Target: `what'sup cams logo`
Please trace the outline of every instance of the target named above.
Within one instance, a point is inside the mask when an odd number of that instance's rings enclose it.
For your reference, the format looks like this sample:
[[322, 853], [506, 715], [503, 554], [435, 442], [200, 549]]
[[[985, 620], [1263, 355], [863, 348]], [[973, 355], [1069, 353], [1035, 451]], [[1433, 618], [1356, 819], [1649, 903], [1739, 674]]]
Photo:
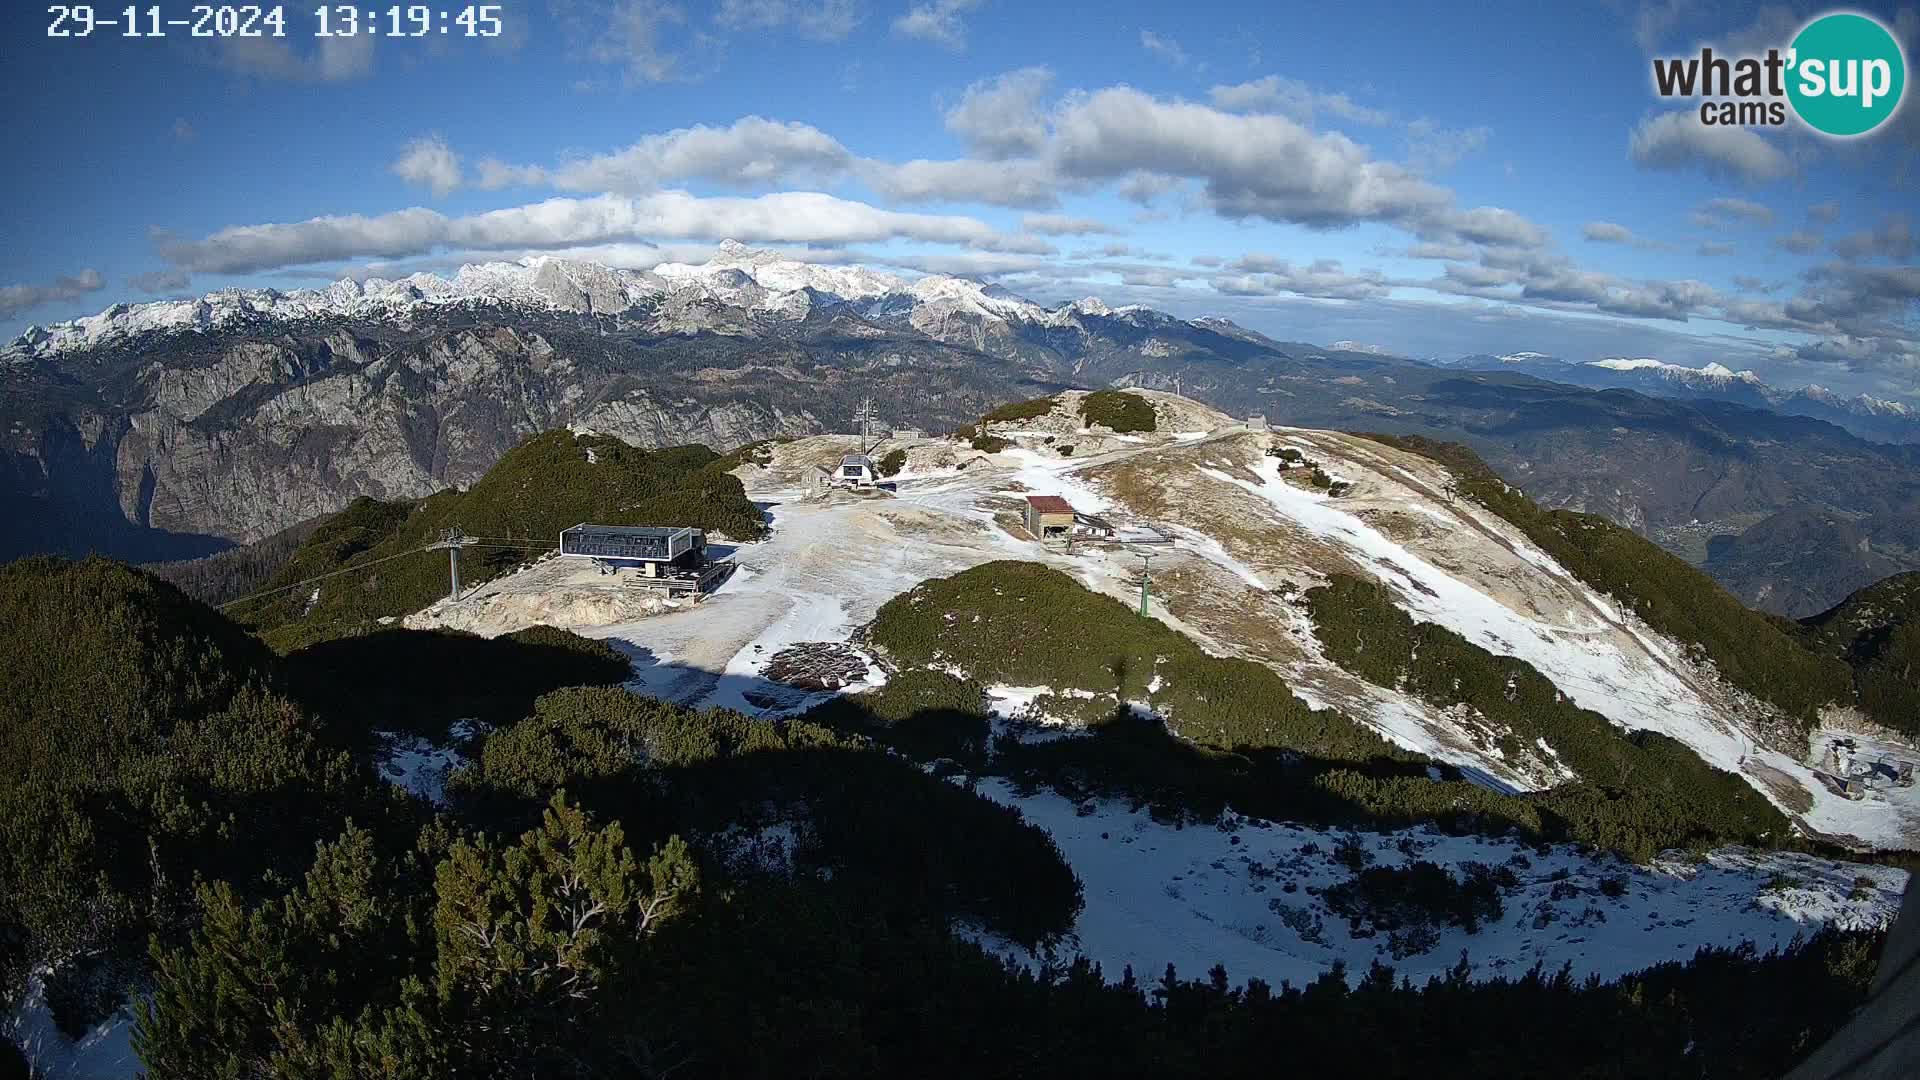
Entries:
[[1785, 49], [1771, 48], [1760, 56], [1724, 56], [1704, 47], [1698, 56], [1652, 60], [1655, 91], [1663, 98], [1701, 98], [1699, 121], [1707, 126], [1779, 126], [1788, 123], [1788, 106], [1806, 125], [1828, 136], [1846, 138], [1868, 134], [1885, 123], [1900, 107], [1906, 89], [1907, 63], [1900, 43], [1886, 27], [1867, 15], [1835, 12], [1810, 21]]

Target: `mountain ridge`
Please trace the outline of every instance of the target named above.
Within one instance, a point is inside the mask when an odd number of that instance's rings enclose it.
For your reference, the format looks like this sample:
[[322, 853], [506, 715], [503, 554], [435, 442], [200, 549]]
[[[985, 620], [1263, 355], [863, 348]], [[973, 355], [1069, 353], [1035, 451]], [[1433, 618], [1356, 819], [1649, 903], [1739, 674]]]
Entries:
[[1657, 396], [1685, 399], [1708, 398], [1742, 404], [1782, 414], [1828, 420], [1868, 440], [1898, 443], [1920, 442], [1920, 407], [1867, 394], [1842, 395], [1814, 382], [1791, 390], [1767, 383], [1751, 370], [1734, 370], [1714, 360], [1695, 368], [1650, 357], [1614, 357], [1575, 362], [1539, 352], [1517, 352], [1503, 355], [1475, 354], [1433, 363], [1446, 368], [1488, 371], [1518, 371], [1559, 382], [1595, 388], [1626, 388]]
[[[237, 292], [118, 309], [21, 337], [0, 363], [0, 555], [98, 550], [139, 561], [197, 555], [339, 509], [353, 498], [412, 499], [475, 482], [509, 448], [538, 431], [579, 425], [649, 448], [699, 442], [723, 450], [765, 438], [856, 430], [863, 399], [881, 403], [880, 424], [952, 431], [999, 402], [1074, 388], [1178, 389], [1228, 413], [1315, 428], [1383, 431], [1464, 441], [1542, 504], [1604, 514], [1701, 563], [1709, 538], [1735, 534], [1785, 507], [1808, 506], [1862, 520], [1920, 500], [1920, 449], [1864, 441], [1829, 423], [1706, 398], [1687, 401], [1549, 382], [1515, 369], [1485, 374], [1348, 348], [1282, 341], [1216, 316], [1192, 319], [1085, 298], [1045, 308], [996, 286], [950, 277], [907, 278], [728, 245], [712, 262], [637, 273], [557, 260], [471, 265], [447, 279], [422, 274], [396, 282], [338, 283], [321, 290]], [[1828, 605], [1843, 592], [1807, 598]]]
[[818, 310], [847, 304], [866, 318], [888, 320], [906, 303], [907, 322], [923, 330], [955, 316], [1023, 321], [1050, 328], [1074, 328], [1081, 317], [1138, 318], [1148, 322], [1177, 321], [1229, 333], [1251, 333], [1219, 315], [1184, 321], [1140, 305], [1109, 306], [1094, 296], [1047, 307], [995, 285], [939, 273], [910, 278], [860, 267], [803, 262], [727, 240], [705, 264], [665, 263], [640, 271], [540, 255], [516, 262], [468, 263], [448, 278], [421, 272], [402, 278], [341, 279], [317, 290], [231, 289], [206, 293], [196, 298], [113, 305], [96, 315], [30, 328], [0, 350], [0, 356], [18, 362], [125, 341], [142, 335], [232, 330], [254, 320], [307, 320], [408, 317], [435, 308], [528, 306], [587, 315], [628, 315], [658, 333], [743, 332], [739, 326], [700, 318], [700, 304], [715, 301], [760, 316], [799, 323]]

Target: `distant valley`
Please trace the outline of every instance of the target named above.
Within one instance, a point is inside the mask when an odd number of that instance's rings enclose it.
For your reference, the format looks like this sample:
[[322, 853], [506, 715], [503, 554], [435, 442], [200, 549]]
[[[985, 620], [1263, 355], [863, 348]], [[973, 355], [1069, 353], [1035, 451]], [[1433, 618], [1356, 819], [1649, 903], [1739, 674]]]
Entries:
[[[1890, 504], [1814, 498], [1751, 521], [1737, 515], [1649, 525], [1649, 535], [1699, 564], [1748, 604], [1781, 614], [1804, 617], [1824, 610], [1844, 594], [1898, 572], [1920, 568], [1920, 510], [1911, 499]], [[1663, 399], [1745, 407], [1787, 417], [1802, 417], [1834, 425], [1866, 441], [1908, 446], [1920, 443], [1920, 408], [1863, 394], [1847, 398], [1813, 384], [1789, 391], [1765, 384], [1752, 371], [1735, 371], [1713, 362], [1697, 369], [1646, 358], [1616, 358], [1575, 364], [1537, 352], [1475, 356], [1437, 363], [1450, 368], [1491, 372], [1519, 372], [1561, 383], [1599, 389], [1624, 389]]]

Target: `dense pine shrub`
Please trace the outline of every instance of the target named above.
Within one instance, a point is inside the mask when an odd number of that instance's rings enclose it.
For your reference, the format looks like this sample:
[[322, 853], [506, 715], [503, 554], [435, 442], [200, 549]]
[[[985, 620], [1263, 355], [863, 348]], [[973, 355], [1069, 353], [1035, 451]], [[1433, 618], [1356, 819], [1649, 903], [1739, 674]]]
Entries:
[[864, 881], [869, 903], [904, 913], [933, 911], [977, 922], [1017, 940], [1038, 942], [1066, 932], [1080, 906], [1080, 886], [1047, 834], [1025, 823], [1016, 811], [989, 802], [865, 741], [804, 719], [780, 722], [749, 718], [727, 710], [693, 711], [611, 690], [581, 688], [555, 692], [538, 699], [532, 717], [487, 736], [475, 764], [455, 774], [450, 786], [482, 819], [522, 822], [528, 805], [562, 784], [596, 812], [629, 823], [648, 821], [694, 835], [748, 825], [796, 829], [795, 862], [841, 882]]
[[508, 724], [525, 716], [538, 696], [561, 687], [620, 684], [631, 675], [630, 663], [606, 643], [549, 626], [537, 626], [492, 638], [451, 630], [411, 630], [391, 628], [319, 642], [290, 654], [283, 663], [288, 686], [301, 701], [330, 720], [339, 732], [363, 734], [375, 728], [413, 732], [439, 738], [454, 720], [471, 719], [489, 725]]
[[1474, 934], [1482, 923], [1498, 920], [1504, 913], [1503, 891], [1518, 885], [1511, 870], [1471, 863], [1463, 867], [1459, 877], [1434, 863], [1422, 860], [1394, 867], [1377, 866], [1360, 868], [1349, 881], [1328, 888], [1324, 898], [1330, 912], [1348, 919], [1352, 929], [1389, 933], [1389, 949], [1397, 959], [1426, 952], [1436, 943], [1439, 928], [1458, 926]]
[[280, 901], [250, 907], [223, 882], [200, 890], [205, 919], [188, 945], [154, 949], [157, 989], [139, 1005], [135, 1046], [153, 1077], [307, 1076], [580, 1075], [581, 1027], [602, 1020], [614, 987], [645, 965], [650, 938], [697, 903], [700, 873], [684, 843], [671, 839], [643, 861], [628, 847], [621, 825], [600, 823], [556, 794], [538, 826], [511, 843], [429, 829], [412, 850], [383, 852], [370, 833], [352, 828], [320, 850], [303, 883]]
[[173, 584], [189, 596], [208, 604], [217, 605], [246, 596], [263, 588], [281, 569], [324, 519], [316, 518], [287, 528], [260, 540], [196, 559], [148, 564], [142, 568]]
[[1253, 662], [1209, 656], [1187, 637], [1154, 619], [1142, 619], [1113, 599], [1089, 591], [1066, 575], [1038, 564], [1002, 560], [924, 583], [882, 605], [869, 631], [871, 641], [895, 663], [907, 667], [952, 663], [982, 682], [1114, 693], [1119, 701], [1149, 702], [1182, 737], [1218, 749], [1276, 748], [1292, 750], [1332, 760], [1415, 759], [1334, 710], [1315, 710], [1296, 698], [1277, 674]]
[[1058, 402], [1058, 397], [1049, 396], [1020, 402], [1003, 404], [986, 413], [982, 419], [982, 423], [1009, 422], [1036, 418], [1050, 414]]
[[[111, 564], [45, 562], [0, 571], [0, 655], [47, 667], [39, 678], [12, 666], [0, 707], [6, 737], [46, 758], [0, 757], [0, 997], [17, 992], [29, 965], [56, 964], [49, 997], [66, 1027], [83, 1030], [131, 984], [140, 990], [135, 1046], [154, 1080], [233, 1076], [791, 1076], [798, 1061], [813, 1075], [1021, 1076], [1040, 1068], [1071, 1074], [1210, 1078], [1270, 1075], [1275, 1044], [1299, 1062], [1377, 1075], [1769, 1076], [1828, 1036], [1866, 994], [1874, 940], [1827, 933], [1777, 955], [1715, 949], [1608, 984], [1534, 972], [1473, 983], [1469, 962], [1419, 988], [1378, 966], [1354, 981], [1337, 971], [1304, 986], [1234, 985], [1225, 971], [1142, 980], [1082, 963], [1008, 966], [953, 933], [955, 922], [1028, 942], [1054, 941], [1078, 912], [1079, 884], [1045, 834], [959, 785], [930, 775], [849, 729], [674, 708], [601, 686], [543, 694], [525, 718], [487, 735], [438, 817], [379, 790], [306, 711], [282, 695], [275, 659], [214, 614], [152, 578]], [[1046, 744], [1112, 748], [1096, 774], [1129, 755], [1142, 783], [1169, 780], [1150, 763], [1182, 747], [1192, 768], [1171, 781], [1240, 796], [1306, 790], [1331, 801], [1338, 776], [1392, 785], [1415, 777], [1325, 766], [1288, 751], [1202, 748], [1135, 716], [1114, 735]], [[1414, 922], [1490, 918], [1483, 882], [1471, 872], [1445, 887], [1355, 889], [1364, 917], [1406, 947]], [[978, 686], [926, 672], [850, 718], [877, 734], [926, 714], [978, 733]], [[93, 716], [117, 734], [72, 745], [34, 723]], [[741, 862], [740, 845], [766, 831], [792, 837], [785, 861]], [[599, 662], [594, 646], [552, 630], [519, 644]], [[105, 675], [51, 656], [53, 636], [96, 655]], [[20, 1054], [0, 1044], [0, 1075], [25, 1073]], [[108, 965], [147, 956], [148, 969]]]
[[981, 685], [940, 671], [913, 669], [895, 674], [883, 687], [867, 693], [838, 696], [806, 714], [809, 721], [870, 736], [881, 743], [922, 760], [949, 759], [971, 766], [984, 762], [989, 728]]
[[1157, 429], [1157, 420], [1152, 404], [1140, 395], [1117, 390], [1102, 390], [1087, 394], [1080, 400], [1079, 411], [1085, 426], [1100, 424], [1117, 433], [1151, 432]]
[[327, 732], [311, 715], [281, 694], [271, 653], [227, 620], [153, 576], [102, 560], [31, 559], [0, 569], [0, 785], [0, 1003], [21, 990], [26, 969], [89, 955], [106, 960], [137, 955], [149, 933], [175, 934], [187, 923], [195, 877], [229, 877], [257, 890], [268, 873], [296, 871], [347, 815], [371, 821], [386, 813], [378, 784], [345, 754], [329, 746]]
[[1912, 735], [1920, 735], [1920, 572], [1893, 576], [1860, 590], [1829, 611], [1803, 620], [1792, 629], [1814, 649], [1844, 661], [1852, 671], [1857, 704], [1877, 721]]

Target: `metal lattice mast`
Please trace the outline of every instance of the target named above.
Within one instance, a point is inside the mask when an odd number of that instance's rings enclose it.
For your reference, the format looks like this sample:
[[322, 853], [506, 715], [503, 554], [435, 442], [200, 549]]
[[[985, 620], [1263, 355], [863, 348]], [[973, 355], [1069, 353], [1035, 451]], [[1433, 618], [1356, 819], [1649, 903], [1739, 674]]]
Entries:
[[875, 419], [875, 408], [873, 400], [870, 396], [864, 396], [859, 403], [857, 418], [860, 428], [860, 441], [863, 455], [869, 450], [873, 424]]

